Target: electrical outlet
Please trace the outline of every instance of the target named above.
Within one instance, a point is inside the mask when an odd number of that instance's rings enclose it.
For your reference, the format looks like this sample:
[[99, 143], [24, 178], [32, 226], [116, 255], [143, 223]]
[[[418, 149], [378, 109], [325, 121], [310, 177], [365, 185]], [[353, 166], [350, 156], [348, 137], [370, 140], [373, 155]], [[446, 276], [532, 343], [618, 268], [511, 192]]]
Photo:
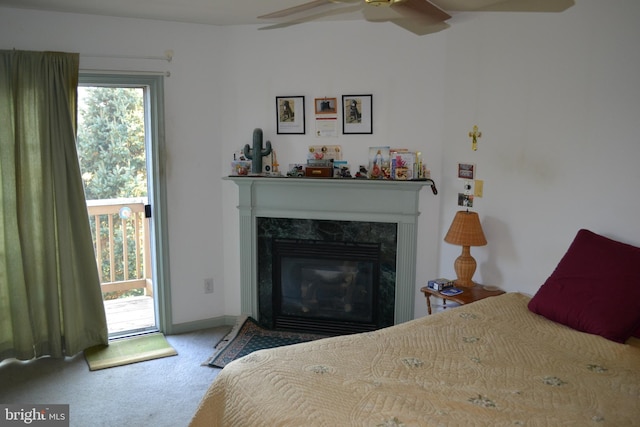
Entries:
[[204, 281], [204, 292], [205, 294], [209, 294], [214, 292], [214, 283], [213, 278], [206, 278]]

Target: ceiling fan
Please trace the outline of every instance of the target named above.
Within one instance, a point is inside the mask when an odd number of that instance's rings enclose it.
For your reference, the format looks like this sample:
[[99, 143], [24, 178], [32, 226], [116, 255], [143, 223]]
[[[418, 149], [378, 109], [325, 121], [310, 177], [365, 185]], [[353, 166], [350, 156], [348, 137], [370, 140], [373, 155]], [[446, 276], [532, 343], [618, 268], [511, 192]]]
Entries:
[[313, 0], [302, 4], [257, 17], [266, 20], [284, 21], [261, 29], [268, 29], [279, 28], [328, 17], [360, 11], [367, 21], [376, 22], [391, 22], [417, 35], [423, 35], [440, 31], [449, 27], [446, 21], [452, 17], [447, 11], [457, 12], [466, 11], [483, 11], [560, 12], [574, 5], [574, 0], [420, 0]]

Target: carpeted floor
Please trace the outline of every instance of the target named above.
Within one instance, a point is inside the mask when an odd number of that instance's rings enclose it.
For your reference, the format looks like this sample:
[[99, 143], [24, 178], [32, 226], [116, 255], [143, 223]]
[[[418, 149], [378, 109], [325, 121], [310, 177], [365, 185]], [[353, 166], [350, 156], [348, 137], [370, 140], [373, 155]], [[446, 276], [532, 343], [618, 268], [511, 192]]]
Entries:
[[220, 371], [201, 364], [211, 354], [214, 346], [228, 333], [232, 326], [223, 326], [195, 332], [166, 336], [167, 340], [179, 355], [90, 372], [82, 352], [67, 359], [42, 358], [28, 363], [14, 360], [0, 362], [0, 403], [42, 404], [70, 404], [70, 427], [152, 426], [157, 427], [186, 427], [205, 392]]
[[243, 317], [227, 336], [216, 346], [216, 350], [206, 363], [210, 366], [217, 368], [222, 368], [232, 361], [258, 350], [311, 341], [328, 337], [325, 335], [269, 330], [261, 327], [252, 317]]

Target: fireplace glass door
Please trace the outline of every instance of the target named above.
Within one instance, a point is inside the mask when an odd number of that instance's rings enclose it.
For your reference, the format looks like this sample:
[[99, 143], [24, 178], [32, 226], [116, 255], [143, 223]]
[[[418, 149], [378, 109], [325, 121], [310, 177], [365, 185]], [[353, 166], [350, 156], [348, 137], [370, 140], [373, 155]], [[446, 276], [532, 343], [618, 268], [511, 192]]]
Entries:
[[305, 330], [323, 330], [328, 333], [332, 327], [356, 331], [376, 329], [379, 280], [379, 245], [365, 243], [325, 242], [291, 239], [276, 239], [274, 249], [273, 280], [274, 284], [273, 301], [276, 327]]

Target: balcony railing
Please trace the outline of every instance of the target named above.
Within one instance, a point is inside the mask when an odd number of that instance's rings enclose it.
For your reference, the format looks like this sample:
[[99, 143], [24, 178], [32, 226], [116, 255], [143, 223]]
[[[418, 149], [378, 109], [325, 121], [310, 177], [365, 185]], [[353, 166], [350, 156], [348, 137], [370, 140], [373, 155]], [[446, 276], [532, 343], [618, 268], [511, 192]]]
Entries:
[[[150, 246], [149, 219], [144, 215], [146, 199], [129, 199], [89, 200], [87, 204], [100, 280], [104, 299], [118, 298], [123, 295], [152, 295], [153, 290], [152, 285]], [[138, 289], [142, 290], [137, 293], [130, 292]]]

